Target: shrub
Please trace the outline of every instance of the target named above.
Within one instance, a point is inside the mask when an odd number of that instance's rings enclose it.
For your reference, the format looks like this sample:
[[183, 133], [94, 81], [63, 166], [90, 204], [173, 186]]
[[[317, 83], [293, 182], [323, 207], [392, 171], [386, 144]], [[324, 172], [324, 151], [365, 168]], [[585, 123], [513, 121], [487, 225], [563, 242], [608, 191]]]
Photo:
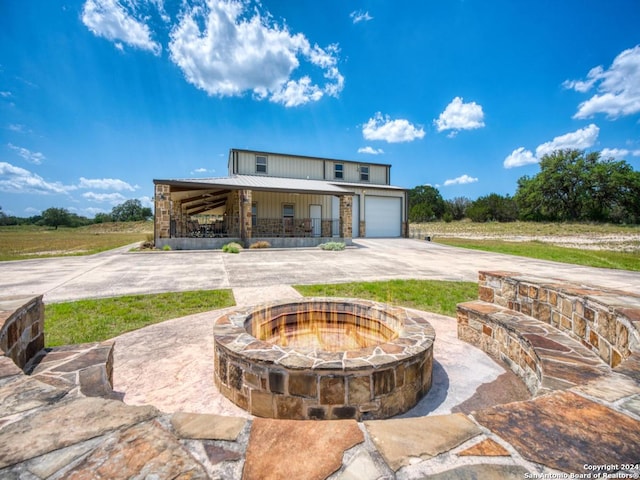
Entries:
[[344, 242], [329, 242], [325, 243], [318, 246], [322, 249], [325, 250], [337, 251], [344, 250], [346, 246]]
[[170, 245], [164, 245], [162, 248], [163, 251], [168, 251], [172, 250]]
[[250, 245], [249, 248], [251, 249], [270, 248], [271, 246], [271, 244], [267, 241], [257, 241]]
[[231, 242], [227, 244], [226, 244], [222, 247], [222, 251], [228, 253], [239, 253], [241, 249], [242, 251], [242, 246], [236, 242]]

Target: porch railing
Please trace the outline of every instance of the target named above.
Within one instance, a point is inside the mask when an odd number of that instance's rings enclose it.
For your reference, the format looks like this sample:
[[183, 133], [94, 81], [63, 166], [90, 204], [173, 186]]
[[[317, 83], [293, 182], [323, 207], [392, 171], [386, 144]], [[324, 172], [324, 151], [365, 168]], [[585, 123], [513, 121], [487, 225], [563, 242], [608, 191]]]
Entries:
[[[340, 235], [340, 219], [298, 218], [259, 218], [252, 218], [251, 233], [251, 238], [278, 237], [331, 237]], [[187, 221], [183, 229], [178, 228], [172, 221], [171, 237], [213, 238], [232, 237], [236, 238], [241, 237], [240, 228], [238, 217], [225, 217], [225, 219], [201, 225], [198, 221]]]
[[254, 238], [267, 237], [325, 237], [338, 236], [340, 232], [340, 219], [302, 218], [262, 218], [258, 217], [253, 219], [251, 236]]

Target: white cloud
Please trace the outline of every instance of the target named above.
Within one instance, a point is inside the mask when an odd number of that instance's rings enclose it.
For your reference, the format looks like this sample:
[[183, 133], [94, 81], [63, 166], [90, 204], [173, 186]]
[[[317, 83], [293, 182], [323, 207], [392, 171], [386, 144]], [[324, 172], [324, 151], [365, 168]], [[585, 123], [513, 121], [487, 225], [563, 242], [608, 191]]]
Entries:
[[590, 147], [594, 145], [599, 134], [599, 128], [595, 124], [591, 124], [584, 128], [556, 137], [551, 141], [543, 143], [536, 148], [536, 156], [540, 159], [546, 154], [552, 153], [553, 151], [561, 149], [578, 149], [582, 150]]
[[6, 146], [15, 151], [20, 157], [29, 162], [38, 165], [46, 158], [42, 153], [38, 152], [33, 152], [23, 147], [19, 147], [10, 143]]
[[391, 120], [388, 115], [383, 116], [381, 112], [378, 112], [365, 123], [362, 129], [364, 138], [368, 140], [383, 140], [389, 143], [409, 142], [414, 140], [423, 138], [425, 133], [423, 128], [415, 126], [405, 119], [399, 119]]
[[298, 106], [313, 101], [318, 101], [323, 95], [323, 93], [319, 87], [311, 83], [311, 79], [306, 76], [298, 80], [289, 80], [286, 84], [280, 91], [272, 93], [271, 100], [277, 103], [281, 103], [287, 107]]
[[144, 17], [142, 20], [135, 18], [135, 3], [125, 0], [126, 6], [116, 0], [87, 0], [84, 5], [82, 15], [82, 22], [96, 35], [114, 42], [116, 48], [122, 50], [122, 43], [137, 48], [149, 51], [158, 56], [162, 50], [161, 45], [152, 39], [152, 34], [148, 25], [144, 23]]
[[211, 173], [215, 173], [216, 170], [214, 169], [209, 169], [202, 167], [191, 170], [190, 174], [200, 174]]
[[518, 167], [539, 162], [544, 155], [549, 154], [557, 150], [568, 149], [574, 149], [583, 150], [592, 146], [596, 143], [599, 133], [599, 128], [595, 124], [591, 124], [581, 129], [556, 137], [552, 140], [539, 145], [535, 151], [535, 155], [530, 151], [523, 147], [519, 147], [506, 157], [503, 163], [504, 168], [509, 168]]
[[374, 18], [370, 15], [368, 11], [367, 12], [360, 10], [359, 11], [355, 11], [351, 12], [349, 16], [352, 20], [354, 24], [364, 21], [369, 21], [373, 19]]
[[613, 158], [617, 160], [623, 160], [630, 156], [640, 156], [640, 150], [635, 150], [631, 151], [627, 149], [621, 148], [623, 149], [617, 148], [603, 148], [600, 153], [601, 153], [601, 158]]
[[119, 193], [104, 193], [86, 192], [82, 194], [82, 197], [90, 201], [101, 203], [109, 203], [113, 205], [117, 205], [125, 201], [126, 197]]
[[472, 183], [478, 182], [478, 178], [472, 177], [466, 174], [465, 174], [461, 176], [453, 179], [449, 179], [444, 182], [444, 186], [457, 185], [467, 184]]
[[76, 190], [74, 186], [66, 186], [58, 182], [48, 182], [38, 175], [25, 169], [13, 165], [5, 162], [0, 162], [0, 191], [11, 193], [48, 194], [65, 194], [72, 190]]
[[80, 179], [79, 188], [96, 189], [106, 190], [127, 191], [133, 191], [140, 187], [137, 186], [132, 186], [128, 183], [118, 179], [102, 178], [104, 179], [89, 179], [82, 177]]
[[438, 132], [449, 130], [456, 132], [460, 130], [467, 130], [480, 128], [485, 126], [484, 121], [484, 114], [481, 106], [474, 102], [464, 103], [462, 97], [455, 97], [440, 115], [438, 119], [434, 120], [434, 124], [436, 125]]
[[[172, 61], [181, 68], [187, 81], [211, 95], [226, 96], [240, 95], [249, 91], [258, 99], [266, 99], [290, 107], [320, 100], [324, 95], [337, 96], [343, 88], [344, 80], [337, 67], [339, 49], [334, 44], [324, 49], [310, 43], [304, 34], [291, 34], [286, 26], [280, 26], [271, 21], [270, 14], [261, 15], [257, 8], [251, 11], [246, 3], [236, 0], [221, 1], [208, 0], [184, 11], [178, 23], [171, 30], [169, 48]], [[305, 62], [305, 73], [298, 78], [292, 78], [293, 72], [301, 67], [301, 61]], [[319, 70], [321, 74], [319, 81], [312, 80], [310, 72]]]
[[362, 147], [358, 149], [358, 153], [370, 154], [375, 155], [383, 154], [384, 152], [382, 148], [374, 149], [374, 148], [370, 146], [365, 146], [367, 147]]
[[12, 96], [12, 93], [9, 91], [0, 91], [0, 96], [4, 98], [8, 98]]
[[533, 154], [530, 150], [526, 150], [524, 147], [520, 147], [513, 151], [510, 155], [506, 157], [503, 163], [504, 168], [510, 168], [523, 166], [525, 165], [537, 163], [539, 160]]
[[640, 112], [640, 44], [633, 48], [625, 50], [616, 57], [610, 67], [606, 70], [601, 66], [594, 67], [588, 72], [586, 80], [565, 81], [562, 85], [566, 88], [572, 89], [585, 94], [597, 84], [598, 93], [580, 104], [574, 118], [582, 119], [589, 118], [598, 113], [604, 113], [609, 118], [615, 119], [621, 116], [630, 115]]
[[24, 133], [25, 131], [25, 126], [21, 124], [10, 124], [8, 127], [8, 129], [14, 132], [20, 133]]

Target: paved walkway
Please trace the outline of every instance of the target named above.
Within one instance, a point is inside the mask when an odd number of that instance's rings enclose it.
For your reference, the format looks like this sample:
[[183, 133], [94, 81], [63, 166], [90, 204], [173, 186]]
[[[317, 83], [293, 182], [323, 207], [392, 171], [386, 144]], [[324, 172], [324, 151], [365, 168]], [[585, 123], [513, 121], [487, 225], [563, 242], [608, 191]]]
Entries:
[[384, 280], [403, 278], [477, 281], [478, 270], [493, 270], [516, 271], [580, 282], [598, 283], [602, 286], [640, 292], [640, 273], [578, 266], [456, 248], [413, 239], [356, 239], [355, 247], [342, 252], [323, 251], [319, 249], [291, 249], [245, 250], [237, 255], [216, 251], [130, 252], [125, 248], [87, 257], [69, 257], [8, 262], [0, 262], [0, 291], [5, 295], [44, 295], [45, 302], [57, 302], [77, 299], [138, 293], [152, 293], [204, 289], [237, 288], [270, 288], [276, 285], [284, 285]]

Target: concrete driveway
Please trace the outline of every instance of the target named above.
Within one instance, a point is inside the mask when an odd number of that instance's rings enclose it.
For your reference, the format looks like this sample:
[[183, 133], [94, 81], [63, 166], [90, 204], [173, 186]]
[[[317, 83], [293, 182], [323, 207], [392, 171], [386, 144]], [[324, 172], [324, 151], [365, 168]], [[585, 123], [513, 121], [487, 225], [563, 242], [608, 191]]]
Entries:
[[514, 271], [627, 290], [640, 293], [640, 272], [600, 269], [462, 249], [414, 239], [356, 239], [353, 247], [341, 252], [324, 251], [319, 249], [282, 249], [244, 250], [239, 255], [212, 251], [131, 252], [125, 247], [91, 256], [55, 258], [0, 262], [0, 291], [2, 296], [44, 294], [44, 301], [51, 303], [79, 299], [129, 294], [225, 288], [263, 290], [268, 296], [269, 290], [284, 285], [384, 280], [402, 278], [477, 281], [478, 270], [499, 270]]

